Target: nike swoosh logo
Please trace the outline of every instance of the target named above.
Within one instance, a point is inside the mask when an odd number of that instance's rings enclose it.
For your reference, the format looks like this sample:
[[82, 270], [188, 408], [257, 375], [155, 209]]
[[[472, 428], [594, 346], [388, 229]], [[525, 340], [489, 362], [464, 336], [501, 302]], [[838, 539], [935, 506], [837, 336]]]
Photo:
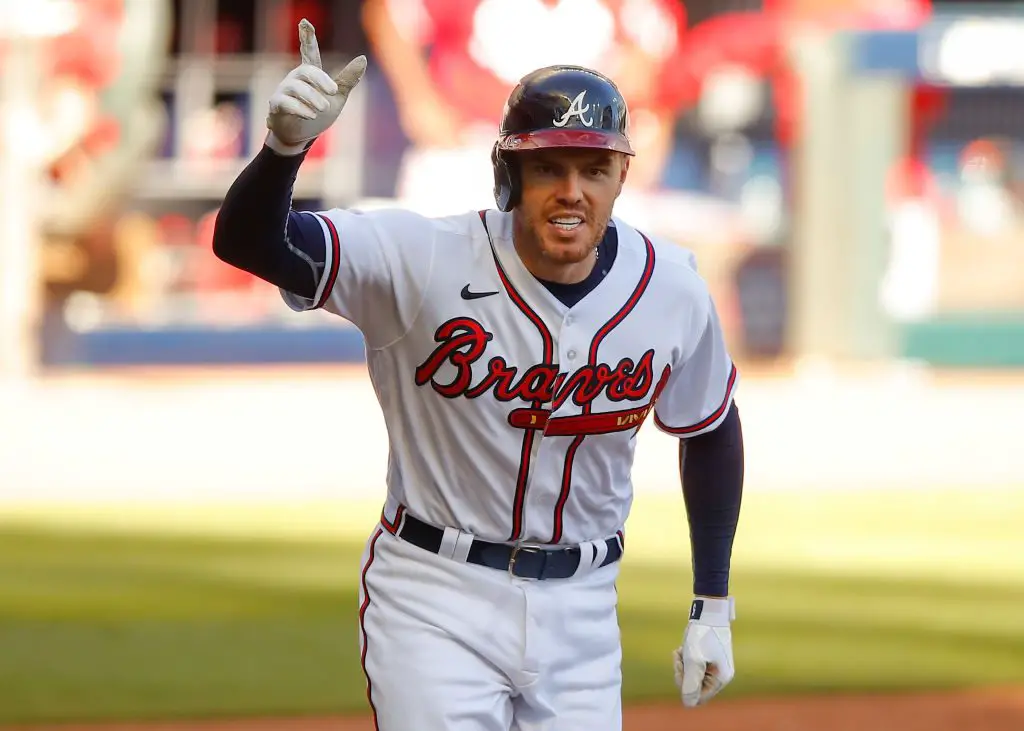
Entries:
[[499, 294], [497, 291], [479, 292], [471, 292], [468, 283], [461, 291], [461, 297], [465, 300], [472, 300]]

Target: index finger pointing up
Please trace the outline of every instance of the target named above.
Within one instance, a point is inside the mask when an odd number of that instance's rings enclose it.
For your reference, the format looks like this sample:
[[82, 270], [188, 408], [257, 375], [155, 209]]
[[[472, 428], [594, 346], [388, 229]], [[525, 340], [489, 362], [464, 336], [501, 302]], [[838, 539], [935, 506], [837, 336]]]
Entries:
[[299, 33], [299, 40], [300, 56], [302, 64], [309, 64], [322, 69], [321, 53], [319, 49], [314, 27], [307, 19], [303, 18], [299, 23], [298, 27]]

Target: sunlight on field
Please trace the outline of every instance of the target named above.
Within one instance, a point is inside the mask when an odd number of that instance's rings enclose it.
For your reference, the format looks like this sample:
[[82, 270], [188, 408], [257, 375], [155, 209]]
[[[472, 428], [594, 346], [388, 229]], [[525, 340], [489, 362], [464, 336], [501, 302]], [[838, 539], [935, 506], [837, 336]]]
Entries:
[[348, 500], [279, 502], [204, 502], [200, 504], [143, 502], [139, 503], [37, 504], [27, 503], [0, 505], [0, 521], [9, 525], [113, 533], [179, 536], [204, 536], [290, 540], [354, 539], [367, 537], [380, 517], [382, 500], [354, 499]]
[[[1024, 586], [1024, 489], [984, 491], [888, 492], [881, 491], [831, 492], [788, 491], [747, 494], [733, 557], [735, 567], [886, 576], [908, 576]], [[188, 505], [176, 504], [5, 505], [0, 508], [0, 521], [10, 526], [126, 534], [234, 537], [290, 541], [335, 539], [363, 541], [372, 530], [380, 514], [380, 500], [351, 500], [322, 502]], [[628, 557], [636, 561], [681, 565], [689, 563], [686, 516], [681, 496], [654, 494], [637, 497], [627, 528]]]
[[[734, 552], [735, 566], [883, 576], [903, 576], [1024, 586], [1024, 490], [905, 492], [868, 491], [811, 493], [800, 491], [755, 494], [746, 496]], [[685, 519], [681, 502], [660, 497], [638, 500], [629, 527], [630, 552], [647, 560], [676, 562], [680, 554], [688, 555]], [[666, 515], [679, 514], [678, 524], [683, 534], [665, 538]]]
[[[238, 714], [279, 715], [365, 710], [365, 694], [357, 647], [359, 555], [379, 516], [380, 501], [192, 504], [0, 505], [0, 722]], [[937, 688], [1022, 682], [1024, 637], [1020, 608], [1024, 595], [1024, 495], [1016, 492], [831, 491], [812, 494], [806, 491], [750, 492], [743, 512], [731, 584], [737, 598], [736, 651], [739, 673], [731, 695]], [[626, 700], [663, 700], [676, 696], [666, 655], [685, 626], [692, 586], [682, 497], [649, 492], [638, 497], [627, 531], [627, 551], [619, 585]]]

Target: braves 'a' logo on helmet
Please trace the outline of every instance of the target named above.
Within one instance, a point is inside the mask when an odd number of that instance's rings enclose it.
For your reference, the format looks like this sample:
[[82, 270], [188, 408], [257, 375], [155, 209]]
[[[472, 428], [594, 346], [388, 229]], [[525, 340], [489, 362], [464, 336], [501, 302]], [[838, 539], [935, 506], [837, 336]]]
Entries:
[[573, 100], [568, 109], [559, 117], [553, 120], [554, 127], [565, 127], [574, 116], [586, 127], [593, 127], [593, 116], [586, 116], [590, 108], [590, 104], [584, 104], [586, 89], [579, 92]]

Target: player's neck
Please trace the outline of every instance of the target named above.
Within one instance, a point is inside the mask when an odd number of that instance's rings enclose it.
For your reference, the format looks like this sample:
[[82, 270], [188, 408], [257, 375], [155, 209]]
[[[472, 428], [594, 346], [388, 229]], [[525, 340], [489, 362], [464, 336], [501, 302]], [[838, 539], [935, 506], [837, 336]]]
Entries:
[[518, 221], [513, 224], [513, 242], [515, 250], [526, 268], [534, 277], [544, 281], [562, 284], [573, 284], [584, 281], [592, 272], [596, 263], [596, 248], [592, 249], [584, 260], [568, 263], [555, 262], [545, 256], [539, 244], [528, 230], [519, 226]]

